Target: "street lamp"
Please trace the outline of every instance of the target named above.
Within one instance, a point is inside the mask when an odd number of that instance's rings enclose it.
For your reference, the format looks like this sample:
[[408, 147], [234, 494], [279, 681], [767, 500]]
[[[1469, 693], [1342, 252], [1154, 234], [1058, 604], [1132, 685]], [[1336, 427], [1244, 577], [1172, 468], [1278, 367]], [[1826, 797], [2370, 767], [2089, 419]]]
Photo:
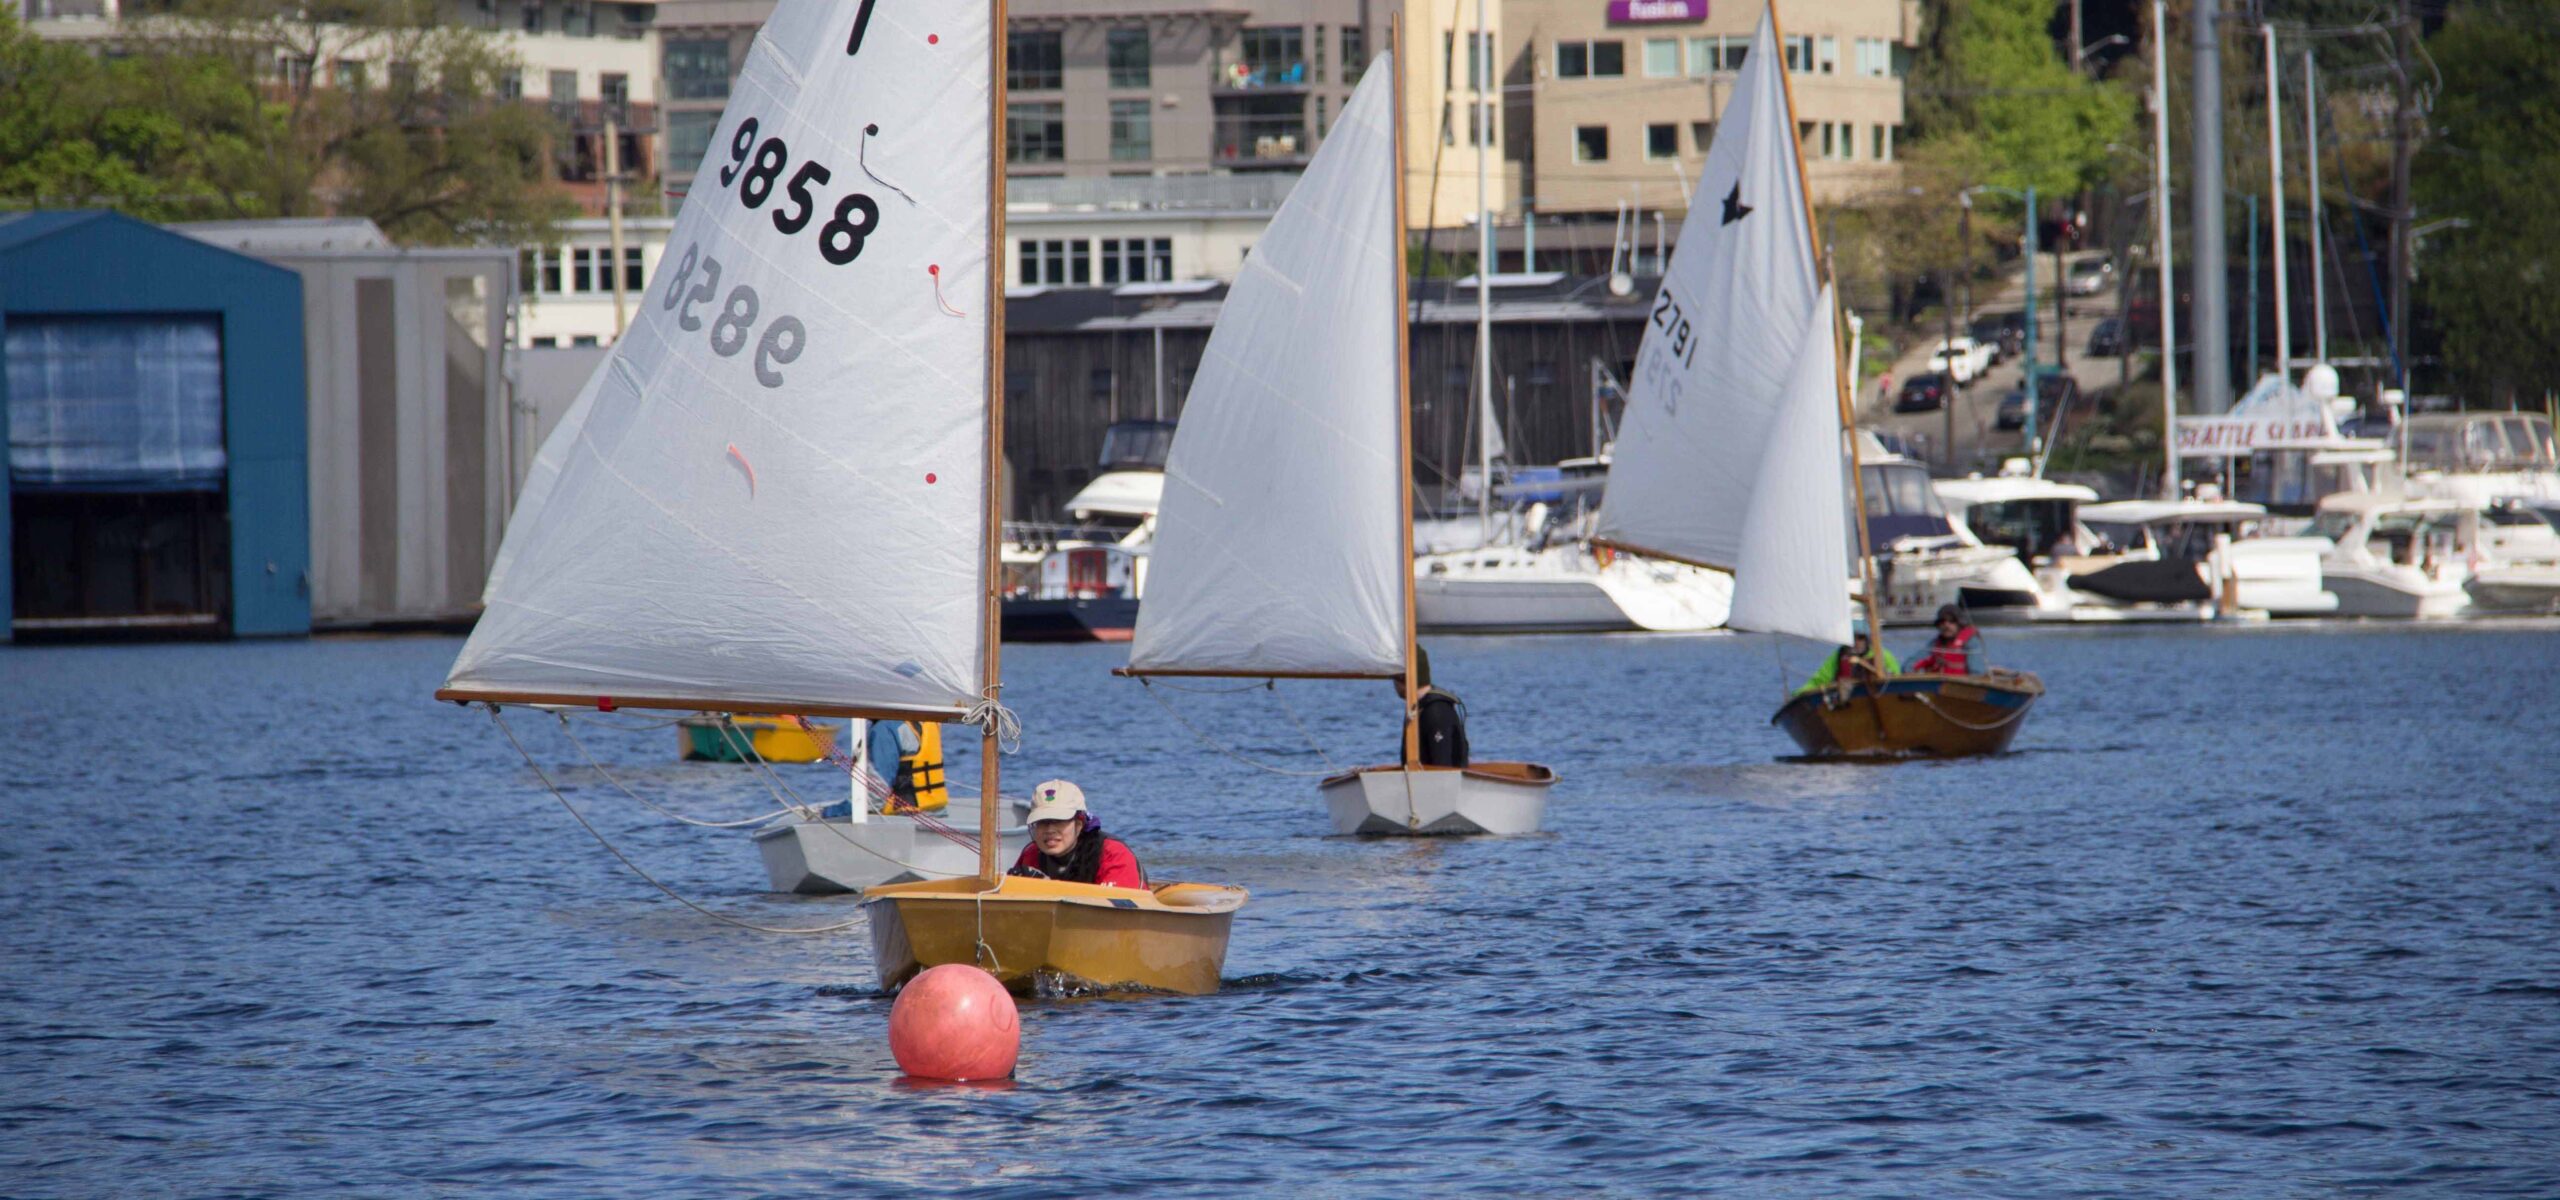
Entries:
[[1957, 194], [1969, 227], [1972, 193], [1985, 191], [1996, 192], [2021, 200], [2025, 207], [2023, 254], [2025, 261], [2024, 349], [2022, 368], [2026, 395], [2024, 436], [2027, 452], [2034, 455], [2039, 443], [2039, 404], [2037, 349], [2038, 335], [2036, 311], [2036, 258], [2038, 243], [2036, 193], [2032, 186], [2020, 191], [1996, 185], [1978, 184], [1963, 189]]
[[2131, 39], [2124, 34], [2112, 34], [2086, 46], [2075, 60], [2075, 66], [2084, 65], [2091, 56], [2110, 44], [2130, 44]]

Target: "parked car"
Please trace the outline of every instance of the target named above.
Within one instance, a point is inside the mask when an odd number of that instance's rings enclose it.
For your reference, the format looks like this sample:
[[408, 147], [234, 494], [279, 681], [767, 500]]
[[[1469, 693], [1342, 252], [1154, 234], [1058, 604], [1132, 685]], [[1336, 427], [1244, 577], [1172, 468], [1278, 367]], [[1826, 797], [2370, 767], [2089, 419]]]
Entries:
[[1973, 338], [1961, 336], [1942, 341], [1925, 364], [1927, 371], [1949, 373], [1958, 384], [1970, 382], [1988, 370], [1994, 361], [1994, 350], [1991, 345], [1978, 342]]
[[1973, 340], [1993, 346], [1995, 364], [2023, 351], [2026, 320], [2023, 310], [2006, 311], [1978, 314], [1967, 328]]
[[2083, 259], [2068, 266], [2065, 277], [2065, 288], [2068, 294], [2076, 296], [2094, 295], [2103, 291], [2114, 278], [2114, 265], [2103, 257]]
[[2100, 320], [2092, 330], [2084, 353], [2092, 357], [2119, 357], [2126, 352], [2123, 321], [2115, 316]]
[[1903, 383], [1893, 406], [1894, 412], [1901, 413], [1934, 411], [1947, 402], [1951, 384], [1944, 374], [1914, 374]]
[[[2083, 395], [2075, 378], [2057, 371], [2040, 375], [2038, 383], [2039, 400], [2037, 417], [2039, 430], [2050, 430], [2055, 415], [2080, 403]], [[1995, 428], [2002, 430], [2021, 430], [2025, 424], [2026, 402], [2023, 386], [2004, 392], [1995, 415]]]

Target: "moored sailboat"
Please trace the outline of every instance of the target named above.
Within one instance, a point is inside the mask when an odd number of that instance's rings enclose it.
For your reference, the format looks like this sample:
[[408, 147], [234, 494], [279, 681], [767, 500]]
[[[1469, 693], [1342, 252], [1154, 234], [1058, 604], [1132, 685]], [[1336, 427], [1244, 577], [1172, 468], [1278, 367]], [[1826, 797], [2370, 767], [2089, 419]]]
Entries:
[[[1734, 572], [1735, 586], [1729, 628], [1782, 634], [1842, 647], [1851, 644], [1849, 559], [1853, 536], [1869, 628], [1882, 629], [1865, 523], [1850, 520], [1849, 499], [1867, 509], [1832, 288], [1823, 278], [1773, 6], [1766, 7], [1702, 170], [1697, 195], [1652, 310], [1600, 518], [1598, 540], [1636, 552]], [[2003, 749], [2043, 687], [2033, 676], [1994, 672], [1961, 676], [1905, 674], [1795, 696], [1773, 718], [1811, 755], [1958, 754]], [[1981, 703], [1998, 711], [1974, 714], [1964, 707]]]
[[[1003, 877], [999, 865], [998, 751], [1017, 726], [999, 701], [1002, 180], [994, 131], [1003, 114], [1004, 5], [783, 0], [757, 37], [670, 244], [679, 256], [539, 454], [490, 576], [486, 610], [438, 697], [459, 702], [965, 722], [981, 729], [977, 873], [866, 891], [881, 984], [892, 989], [925, 965], [975, 961], [1020, 988], [1045, 971], [1102, 985], [1213, 991], [1241, 889], [1176, 884], [1145, 891]], [[961, 945], [910, 931], [998, 904], [1027, 918]], [[1108, 954], [1088, 940], [1048, 934], [1067, 927], [1116, 931]]]
[[1139, 614], [1126, 675], [1395, 680], [1406, 698], [1402, 759], [1325, 779], [1320, 787], [1339, 834], [1529, 833], [1538, 829], [1554, 772], [1532, 763], [1426, 766], [1420, 749], [1412, 541], [1410, 422], [1406, 354], [1402, 112], [1397, 99], [1404, 55], [1400, 44], [1367, 73], [1302, 179], [1273, 219], [1231, 288], [1182, 415], [1167, 466], [1146, 602]]

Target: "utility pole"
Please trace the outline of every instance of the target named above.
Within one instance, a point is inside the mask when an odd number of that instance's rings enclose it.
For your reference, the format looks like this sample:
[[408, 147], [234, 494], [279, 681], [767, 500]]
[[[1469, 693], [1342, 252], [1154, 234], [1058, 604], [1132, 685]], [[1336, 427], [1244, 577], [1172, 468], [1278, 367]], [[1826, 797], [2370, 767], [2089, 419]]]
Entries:
[[2191, 208], [2193, 367], [2191, 380], [2194, 411], [2205, 416], [2223, 413], [2230, 405], [2226, 242], [2224, 215], [2223, 91], [2220, 76], [2219, 22], [2224, 0], [2197, 0], [2191, 20], [2191, 45], [2193, 54]]
[[[2154, 222], [2162, 351], [2163, 454], [2162, 499], [2176, 501], [2181, 495], [2177, 432], [2175, 300], [2168, 125], [2170, 111], [2168, 90], [2166, 12], [2165, 0], [2153, 0], [2154, 41], [2154, 169], [2152, 211]], [[2122, 348], [2129, 357], [2132, 346], [2128, 320]]]
[[2306, 45], [2303, 56], [2306, 95], [2304, 104], [2305, 148], [2309, 210], [2308, 227], [2314, 342], [2313, 361], [2324, 363], [2328, 360], [2322, 220], [2322, 183], [2319, 172], [2318, 115], [2316, 69], [2312, 49]]
[[[1942, 461], [1949, 472], [1956, 470], [1955, 453], [1956, 448], [1954, 412], [1957, 402], [1957, 386], [1954, 375], [1955, 351], [1954, 347], [1953, 316], [1955, 306], [1953, 282], [1942, 269], [1942, 359], [1946, 364], [1946, 385], [1941, 406], [1944, 442]], [[1964, 389], [1969, 393], [1971, 380], [1969, 376]]]
[[605, 157], [609, 227], [609, 251], [611, 258], [608, 267], [615, 307], [614, 338], [617, 342], [626, 325], [625, 273], [623, 263], [625, 252], [619, 147], [619, 123], [615, 116], [608, 112], [604, 123]]
[[2290, 286], [2287, 253], [2278, 48], [2275, 29], [2271, 23], [2263, 25], [2268, 113], [2270, 198], [2272, 228], [2272, 258], [2274, 274], [2274, 356], [2277, 375], [2291, 379]]
[[2410, 317], [2407, 306], [2407, 283], [2412, 276], [2411, 233], [2414, 214], [2411, 205], [2412, 104], [2410, 74], [2416, 20], [2410, 0], [2399, 0], [2395, 41], [2397, 75], [2393, 135], [2391, 239], [2391, 271], [2389, 295], [2394, 384], [2404, 390], [2409, 387], [2408, 362]]

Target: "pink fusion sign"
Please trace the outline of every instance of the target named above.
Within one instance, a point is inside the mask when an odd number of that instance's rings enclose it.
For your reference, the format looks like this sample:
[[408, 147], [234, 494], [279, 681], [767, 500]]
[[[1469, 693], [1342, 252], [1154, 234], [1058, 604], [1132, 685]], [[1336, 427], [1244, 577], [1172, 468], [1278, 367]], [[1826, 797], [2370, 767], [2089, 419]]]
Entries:
[[1612, 23], [1690, 22], [1706, 20], [1708, 13], [1708, 0], [1611, 0], [1607, 19]]

